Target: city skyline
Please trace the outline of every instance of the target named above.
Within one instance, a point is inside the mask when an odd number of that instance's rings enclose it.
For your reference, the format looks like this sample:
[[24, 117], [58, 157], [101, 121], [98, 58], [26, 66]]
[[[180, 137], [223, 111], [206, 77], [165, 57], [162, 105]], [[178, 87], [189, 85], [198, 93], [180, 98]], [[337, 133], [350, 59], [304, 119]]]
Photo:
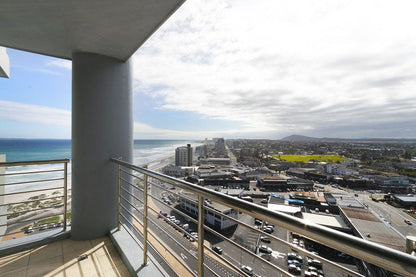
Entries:
[[[384, 1], [367, 1], [363, 3], [351, 3], [347, 1], [322, 1], [289, 3], [282, 1], [187, 1], [133, 56], [134, 65], [133, 69], [135, 138], [197, 139], [208, 137], [277, 139], [294, 134], [321, 137], [363, 138], [367, 137], [416, 138], [416, 100], [414, 93], [416, 70], [414, 66], [416, 38], [410, 31], [416, 20], [413, 16], [414, 4], [410, 1], [395, 3]], [[69, 61], [7, 49], [10, 60], [10, 79], [0, 79], [0, 137], [21, 138], [70, 138], [71, 110], [71, 65]]]

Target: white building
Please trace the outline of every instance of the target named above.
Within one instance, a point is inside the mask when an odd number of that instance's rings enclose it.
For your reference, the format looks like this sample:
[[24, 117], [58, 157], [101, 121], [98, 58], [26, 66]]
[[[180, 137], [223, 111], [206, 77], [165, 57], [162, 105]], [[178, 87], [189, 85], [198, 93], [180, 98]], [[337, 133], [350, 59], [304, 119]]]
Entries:
[[[207, 200], [206, 199], [203, 206], [210, 208], [221, 214], [217, 214], [211, 211], [204, 209], [204, 218], [205, 222], [211, 225], [220, 230], [222, 230], [238, 225], [235, 221], [229, 219], [221, 215], [222, 214], [226, 215], [233, 218], [238, 219], [238, 211], [235, 210], [227, 206]], [[198, 206], [195, 194], [187, 194], [186, 196], [180, 197], [180, 207], [187, 212], [192, 215], [196, 217], [198, 216]]]
[[167, 165], [169, 166], [165, 166], [162, 170], [163, 174], [164, 174], [175, 177], [181, 177], [188, 176], [194, 174], [195, 170], [195, 167], [190, 166], [190, 167], [181, 166]]
[[10, 73], [9, 64], [9, 58], [6, 51], [6, 48], [2, 47], [0, 47], [0, 77], [4, 77], [8, 78]]
[[326, 166], [326, 172], [335, 175], [353, 175], [358, 174], [358, 171], [356, 171], [349, 167], [349, 164], [345, 164], [343, 163], [339, 164], [329, 163]]
[[175, 165], [178, 166], [190, 166], [192, 165], [193, 153], [193, 149], [190, 144], [187, 144], [187, 146], [184, 146], [176, 148], [175, 153]]

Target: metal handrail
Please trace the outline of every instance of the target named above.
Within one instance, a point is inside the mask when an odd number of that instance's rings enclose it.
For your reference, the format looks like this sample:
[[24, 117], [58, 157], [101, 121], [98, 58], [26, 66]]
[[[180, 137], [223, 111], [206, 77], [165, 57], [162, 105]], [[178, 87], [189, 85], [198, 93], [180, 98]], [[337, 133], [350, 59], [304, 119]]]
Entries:
[[[256, 229], [256, 228], [244, 222], [222, 213], [208, 206], [204, 206], [204, 209], [213, 213], [221, 216], [242, 226], [252, 231], [261, 235], [266, 236], [282, 244], [292, 248], [297, 250], [296, 251], [314, 259], [317, 259], [333, 267], [350, 276], [355, 276], [362, 277], [363, 275], [352, 270], [337, 263], [318, 255], [303, 248], [296, 246], [289, 242], [270, 234], [266, 233], [260, 229]], [[226, 241], [250, 255], [257, 257], [255, 254], [214, 230], [205, 225], [204, 226], [205, 230], [208, 230], [209, 232]], [[198, 221], [192, 217], [173, 207], [172, 210], [196, 224], [198, 224]], [[193, 202], [197, 207], [197, 201], [187, 197], [186, 195], [179, 195], [177, 192], [169, 191], [171, 194], [182, 197], [187, 200]], [[169, 205], [163, 202], [150, 194], [148, 196], [162, 205], [168, 207]], [[169, 190], [158, 185], [154, 182], [150, 182], [153, 186], [165, 191]], [[277, 270], [283, 272], [281, 268], [276, 267], [276, 265], [271, 265]], [[143, 202], [134, 196], [129, 194], [141, 203]], [[184, 233], [184, 229], [179, 231]], [[263, 262], [269, 263], [267, 260]], [[223, 260], [227, 262], [226, 258]], [[232, 265], [235, 269], [237, 268], [233, 265]], [[152, 211], [152, 207], [147, 207], [150, 208]], [[284, 273], [287, 275], [287, 272]]]
[[192, 192], [201, 197], [207, 198], [243, 212], [250, 215], [267, 221], [297, 233], [318, 242], [380, 267], [407, 276], [416, 276], [416, 257], [372, 242], [368, 241], [313, 223], [279, 212], [269, 210], [261, 206], [227, 195], [184, 181], [147, 169], [139, 167], [117, 159], [111, 158], [110, 160], [125, 167], [139, 172], [147, 176], [161, 180]]
[[[63, 168], [61, 169], [43, 170], [8, 173], [4, 174], [0, 174], [1, 177], [16, 175], [35, 174], [57, 172], [63, 172], [63, 178], [56, 178], [46, 179], [0, 184], [0, 187], [44, 182], [57, 181], [63, 181], [63, 186], [28, 190], [23, 190], [16, 192], [0, 194], [0, 197], [14, 195], [55, 190], [63, 189], [63, 196], [58, 196], [40, 199], [1, 204], [0, 206], [13, 205], [24, 203], [29, 203], [33, 202], [59, 198], [62, 198], [63, 202], [62, 213], [53, 215], [63, 215], [63, 231], [66, 231], [67, 227], [68, 182], [67, 173], [68, 175], [68, 167], [69, 159], [58, 159], [56, 160], [41, 160], [27, 161], [5, 162], [0, 162], [0, 167], [8, 167], [21, 166], [23, 165], [28, 166], [50, 164], [63, 164]], [[54, 206], [47, 207], [19, 211], [11, 213], [0, 214], [2, 216], [6, 216], [18, 214], [24, 214], [37, 211], [56, 207]], [[13, 221], [13, 224], [17, 223], [32, 222], [34, 219], [22, 221]], [[38, 220], [49, 217], [48, 216], [34, 218]], [[1, 226], [7, 226], [12, 223], [8, 223]]]
[[12, 166], [29, 165], [34, 165], [47, 164], [64, 163], [68, 163], [69, 161], [69, 159], [58, 159], [56, 160], [43, 160], [25, 161], [6, 162], [0, 162], [0, 167], [5, 166]]

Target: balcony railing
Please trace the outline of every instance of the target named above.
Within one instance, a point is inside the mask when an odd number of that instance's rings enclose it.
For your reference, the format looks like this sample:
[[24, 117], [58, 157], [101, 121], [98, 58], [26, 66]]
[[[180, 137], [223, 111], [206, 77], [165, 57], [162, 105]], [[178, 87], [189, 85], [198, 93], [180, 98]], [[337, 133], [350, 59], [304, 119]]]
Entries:
[[0, 163], [0, 169], [5, 168], [5, 170], [0, 171], [0, 231], [0, 240], [14, 239], [31, 235], [51, 228], [66, 231], [67, 227], [68, 201], [68, 184], [67, 180], [69, 159], [63, 159], [61, 160], [27, 161], [21, 162], [4, 162]]
[[[147, 251], [168, 252], [192, 275], [197, 276], [224, 276], [225, 272], [227, 276], [240, 275], [261, 275], [257, 272], [259, 267], [266, 267], [273, 271], [273, 276], [293, 276], [300, 273], [287, 269], [286, 260], [281, 257], [275, 260], [283, 260], [283, 266], [277, 262], [270, 262], [270, 255], [256, 255], [259, 237], [254, 247], [232, 240], [228, 236], [211, 225], [205, 224], [204, 214], [209, 214], [244, 227], [253, 232], [279, 242], [284, 246], [311, 259], [303, 262], [319, 268], [323, 264], [341, 276], [360, 276], [367, 275], [366, 269], [367, 265], [374, 265], [384, 270], [408, 276], [416, 276], [416, 257], [384, 246], [361, 239], [353, 236], [282, 213], [272, 211], [264, 207], [194, 184], [171, 177], [145, 168], [136, 166], [117, 159], [110, 159], [118, 165], [119, 177], [119, 228], [124, 228], [138, 243], [142, 241], [144, 254], [143, 264], [147, 264]], [[256, 228], [232, 215], [232, 211], [228, 215], [221, 212], [212, 203], [214, 202], [229, 207], [233, 210], [274, 225], [279, 228], [288, 230], [309, 240], [352, 256], [358, 265], [355, 269], [339, 264], [301, 247], [292, 244], [286, 240]], [[204, 234], [218, 238], [229, 243], [230, 248], [238, 249], [241, 254], [241, 262], [236, 261], [238, 257], [225, 258], [212, 249], [205, 240]], [[189, 232], [188, 226], [179, 226], [171, 216], [162, 211], [169, 210], [197, 226], [197, 232]], [[252, 258], [251, 264], [258, 265], [251, 269], [243, 266], [243, 254]], [[186, 209], [174, 207], [171, 200], [189, 204]], [[196, 242], [184, 244], [178, 232], [192, 241], [195, 237]], [[196, 260], [196, 265], [189, 261], [189, 256]], [[164, 249], [158, 248], [155, 244], [162, 245]], [[151, 235], [152, 243], [148, 240]], [[170, 245], [170, 241], [177, 245]], [[192, 249], [196, 244], [196, 251]], [[153, 191], [162, 192], [158, 194]], [[176, 248], [180, 251], [172, 250]]]

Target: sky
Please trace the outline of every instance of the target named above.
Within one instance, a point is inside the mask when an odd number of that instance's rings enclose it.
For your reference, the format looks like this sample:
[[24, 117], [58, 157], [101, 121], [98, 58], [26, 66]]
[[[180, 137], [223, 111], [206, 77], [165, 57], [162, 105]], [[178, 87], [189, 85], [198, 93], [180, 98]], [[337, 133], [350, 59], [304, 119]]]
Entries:
[[[292, 1], [266, 0], [189, 0], [162, 25], [133, 56], [134, 122], [135, 139], [146, 138], [200, 139], [207, 137], [279, 139], [294, 134], [322, 137], [357, 138], [416, 138], [416, 34], [413, 29], [416, 24], [416, 1], [384, 1], [296, 0]], [[71, 138], [71, 62], [11, 49], [6, 49], [10, 59], [10, 79], [0, 79], [0, 138]]]

